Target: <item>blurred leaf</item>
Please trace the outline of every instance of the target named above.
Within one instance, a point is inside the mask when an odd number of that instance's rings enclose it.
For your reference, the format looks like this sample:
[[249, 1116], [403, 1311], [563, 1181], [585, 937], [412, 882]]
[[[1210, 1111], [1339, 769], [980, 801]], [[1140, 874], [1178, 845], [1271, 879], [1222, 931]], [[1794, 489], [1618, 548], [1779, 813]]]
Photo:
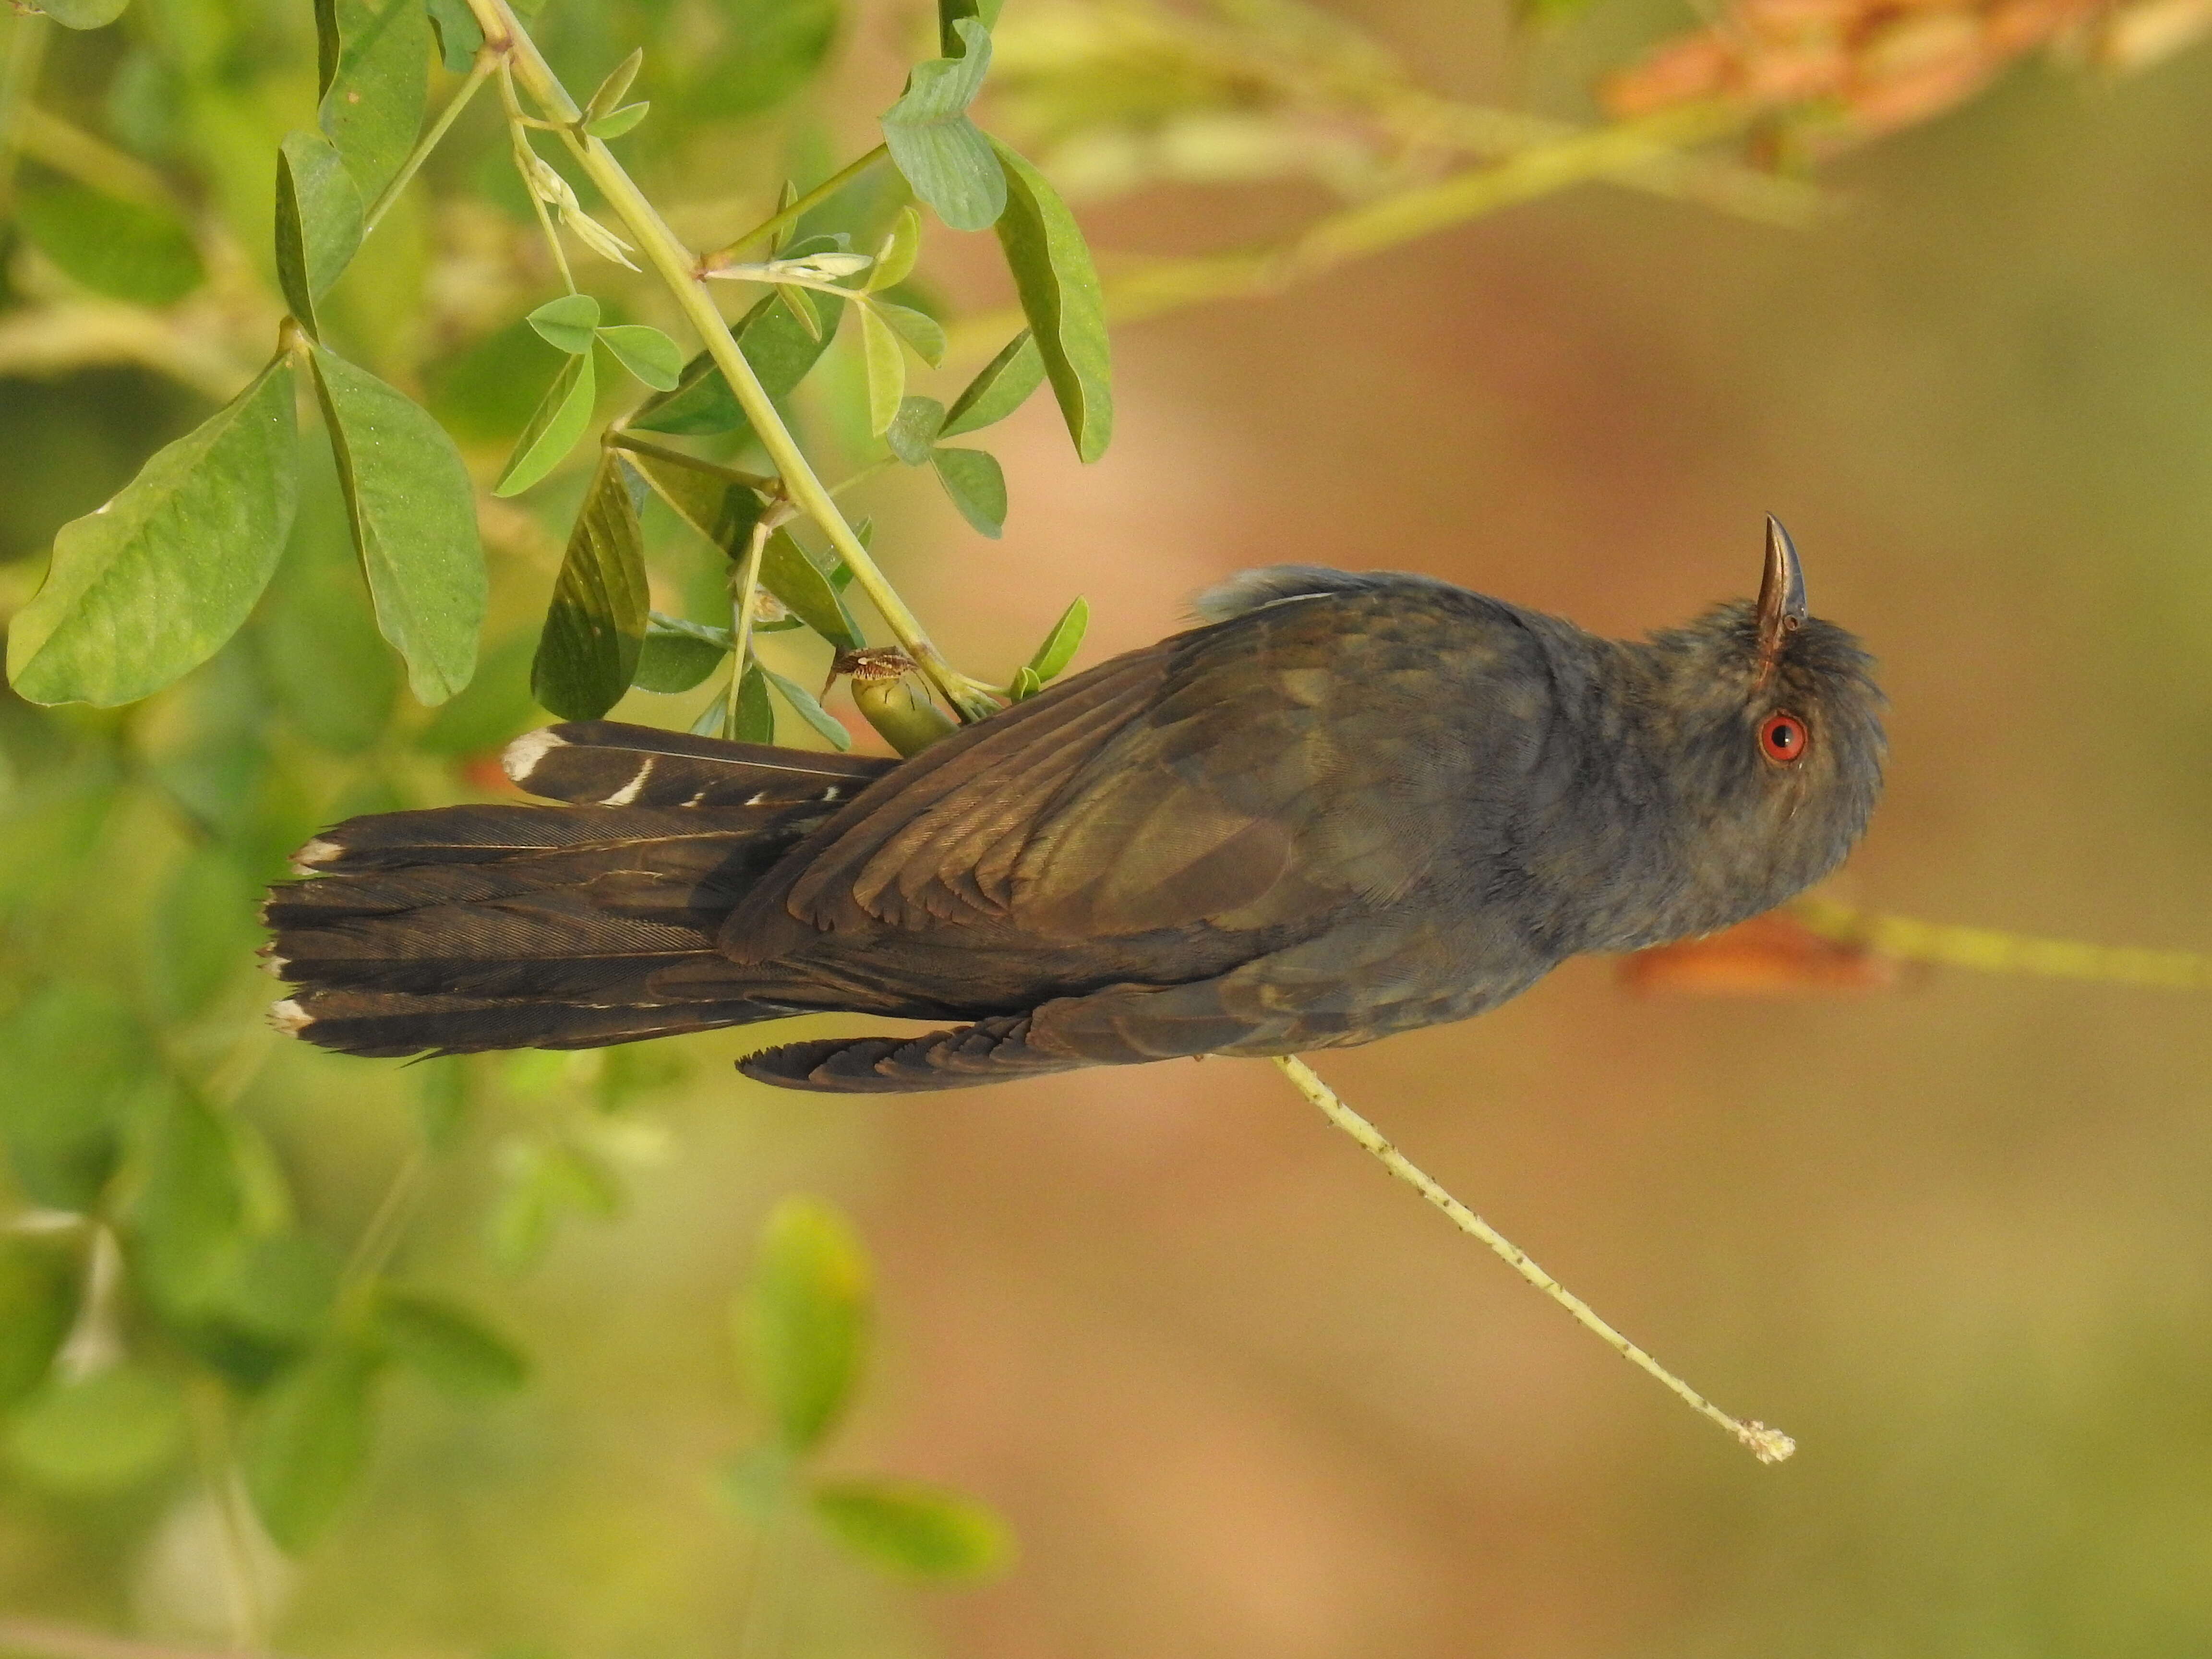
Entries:
[[931, 398], [910, 397], [904, 398], [883, 435], [894, 455], [906, 465], [918, 466], [928, 464], [932, 446], [946, 417], [944, 405]]
[[512, 1272], [534, 1262], [549, 1240], [553, 1226], [563, 1213], [573, 1212], [606, 1217], [619, 1212], [623, 1194], [611, 1172], [582, 1149], [566, 1144], [512, 1142], [502, 1155], [502, 1187], [488, 1218], [488, 1242], [495, 1261]]
[[837, 582], [822, 571], [786, 530], [779, 530], [771, 535], [763, 550], [761, 584], [823, 637], [841, 649], [858, 649], [866, 641], [842, 601]]
[[906, 1576], [938, 1580], [975, 1579], [1001, 1572], [1011, 1561], [1013, 1544], [1010, 1530], [994, 1510], [961, 1494], [912, 1482], [864, 1479], [819, 1483], [811, 1494], [814, 1512], [827, 1531], [854, 1554], [879, 1568]]
[[1080, 596], [1073, 600], [1051, 629], [1026, 666], [1042, 683], [1054, 679], [1067, 667], [1081, 645], [1090, 619], [1087, 601]]
[[781, 1445], [770, 1443], [748, 1449], [732, 1459], [725, 1469], [724, 1492], [735, 1508], [755, 1524], [765, 1523], [781, 1515], [794, 1494], [795, 1462], [791, 1453]]
[[350, 1346], [338, 1346], [312, 1355], [289, 1369], [260, 1399], [246, 1432], [241, 1460], [247, 1491], [270, 1538], [288, 1553], [299, 1553], [326, 1528], [365, 1467], [370, 1443], [370, 1390], [378, 1367], [374, 1358]]
[[909, 206], [900, 209], [892, 228], [878, 254], [866, 286], [866, 291], [873, 293], [890, 289], [904, 281], [912, 271], [919, 254], [922, 224], [918, 211]]
[[400, 686], [400, 665], [378, 637], [370, 599], [350, 538], [335, 465], [310, 452], [289, 547], [252, 620], [252, 635], [264, 684], [283, 715], [316, 746], [339, 755], [361, 755], [381, 739]]
[[870, 429], [875, 435], [883, 435], [896, 416], [904, 396], [905, 378], [904, 360], [897, 335], [872, 306], [864, 306], [860, 313]]
[[199, 287], [206, 274], [189, 229], [167, 209], [113, 196], [40, 168], [27, 168], [18, 187], [15, 219], [26, 236], [72, 279], [104, 295], [139, 305], [166, 307]]
[[157, 1306], [172, 1319], [191, 1320], [209, 1317], [216, 1311], [223, 1279], [241, 1246], [247, 1217], [247, 1197], [233, 1137], [224, 1121], [203, 1102], [185, 1090], [171, 1087], [158, 1108], [150, 1112], [137, 1148], [138, 1185], [129, 1213], [132, 1267]]
[[747, 1293], [739, 1304], [741, 1346], [749, 1362], [757, 1401], [773, 1422], [781, 1443], [793, 1452], [809, 1452], [820, 1443], [847, 1407], [865, 1357], [872, 1276], [864, 1248], [843, 1215], [821, 1200], [794, 1195], [778, 1203], [766, 1221]]
[[256, 908], [260, 894], [230, 854], [212, 843], [191, 848], [176, 864], [151, 913], [147, 974], [161, 1012], [171, 1019], [187, 1019], [204, 1012], [219, 991], [252, 964], [260, 936]]
[[[824, 325], [823, 338], [811, 337], [772, 294], [757, 302], [737, 325], [734, 333], [741, 350], [771, 400], [787, 398], [818, 361], [836, 325], [844, 301], [830, 295], [817, 296]], [[688, 435], [705, 435], [748, 429], [749, 424], [721, 374], [704, 351], [688, 363], [677, 389], [648, 400], [629, 423], [634, 429]]]
[[823, 706], [814, 695], [803, 686], [763, 666], [762, 671], [769, 685], [782, 696], [787, 703], [821, 737], [840, 752], [851, 749], [852, 735]]
[[17, 1186], [35, 1203], [56, 1209], [82, 1212], [92, 1210], [117, 1163], [124, 1121], [153, 1066], [154, 1056], [135, 1018], [113, 993], [104, 988], [64, 980], [46, 985], [15, 1010], [0, 1027], [0, 1144], [4, 1144]]
[[296, 459], [293, 373], [280, 356], [226, 408], [152, 457], [129, 485], [100, 509], [62, 526], [45, 583], [8, 629], [9, 675], [18, 693], [33, 702], [86, 702], [108, 707], [143, 698], [206, 659], [234, 634], [253, 606], [283, 551], [295, 506]]
[[422, 127], [428, 100], [428, 21], [422, 0], [315, 0], [324, 60], [319, 124], [336, 145], [364, 201], [373, 201], [399, 171]]
[[22, 1404], [6, 1429], [5, 1445], [10, 1462], [40, 1485], [74, 1493], [117, 1491], [151, 1475], [172, 1461], [182, 1445], [185, 1425], [184, 1402], [174, 1383], [165, 1376], [134, 1366], [118, 1365], [79, 1379], [55, 1378]]
[[286, 136], [279, 152], [275, 228], [275, 258], [280, 287], [294, 318], [312, 335], [319, 335], [315, 301], [341, 275], [359, 248], [364, 232], [364, 204], [336, 147], [319, 132], [295, 131]]
[[1109, 352], [1103, 297], [1094, 265], [1079, 228], [1057, 192], [1031, 165], [1002, 144], [995, 146], [1008, 184], [1007, 210], [998, 222], [999, 237], [1024, 313], [1080, 460], [1089, 463], [1103, 455], [1110, 440], [1113, 417]]
[[543, 714], [530, 692], [528, 674], [537, 649], [537, 630], [526, 629], [507, 636], [489, 653], [468, 688], [439, 708], [435, 716], [415, 739], [413, 746], [425, 753], [452, 757], [484, 754], [498, 749], [520, 732], [543, 723]]
[[450, 73], [466, 74], [473, 66], [475, 54], [483, 43], [483, 31], [464, 0], [427, 0], [426, 9], [434, 30], [442, 64]]
[[374, 1307], [374, 1329], [395, 1357], [448, 1394], [465, 1398], [511, 1393], [523, 1387], [528, 1378], [529, 1363], [515, 1347], [465, 1307], [441, 1296], [387, 1288], [380, 1291]]
[[316, 385], [333, 445], [356, 545], [365, 570], [380, 631], [407, 662], [410, 692], [423, 705], [441, 703], [466, 685], [474, 671], [478, 633], [488, 603], [488, 578], [476, 523], [474, 492], [465, 465], [452, 441], [424, 409], [380, 380], [318, 345], [311, 351]]
[[594, 356], [588, 352], [570, 357], [542, 398], [492, 493], [503, 497], [520, 494], [546, 477], [580, 441], [591, 422], [596, 399]]
[[0, 1237], [0, 1412], [3, 1412], [40, 1387], [46, 1376], [76, 1319], [84, 1251], [82, 1239], [17, 1235]]
[[681, 349], [672, 339], [659, 329], [642, 325], [619, 325], [599, 329], [599, 338], [617, 360], [642, 382], [657, 391], [666, 392], [676, 388], [684, 367]]
[[1043, 362], [1031, 331], [1024, 329], [971, 381], [954, 402], [939, 434], [942, 437], [957, 436], [989, 426], [1013, 413], [1044, 379]]
[[44, 14], [64, 27], [76, 30], [88, 30], [103, 27], [117, 19], [127, 7], [128, 0], [36, 0], [36, 3], [25, 9]]
[[919, 310], [879, 300], [871, 307], [932, 368], [941, 366], [946, 349], [946, 337], [943, 327], [934, 319]]
[[567, 361], [548, 346], [525, 319], [518, 319], [451, 358], [426, 366], [431, 410], [458, 440], [468, 444], [511, 444], [526, 425], [539, 400], [538, 388], [558, 372]]
[[532, 687], [538, 702], [566, 720], [596, 720], [619, 701], [634, 678], [647, 623], [648, 592], [638, 508], [643, 487], [611, 450], [603, 450], [592, 486], [571, 532], [532, 668]]
[[544, 340], [566, 354], [579, 355], [591, 351], [602, 311], [597, 300], [587, 294], [567, 294], [540, 306], [527, 314], [526, 321]]
[[710, 636], [713, 632], [692, 624], [672, 626], [657, 617], [649, 621], [632, 683], [643, 690], [663, 695], [677, 695], [696, 689], [720, 667], [732, 648], [726, 631], [719, 644]]
[[992, 58], [989, 33], [975, 18], [961, 18], [953, 25], [965, 51], [914, 65], [904, 93], [880, 119], [891, 158], [921, 198], [930, 204], [950, 228], [979, 231], [997, 221], [1007, 203], [1007, 180], [993, 157], [991, 143], [965, 113], [980, 90]]
[[835, 0], [721, 0], [716, 9], [725, 21], [726, 44], [720, 53], [700, 65], [685, 87], [685, 111], [697, 118], [722, 119], [755, 114], [783, 101], [805, 84], [820, 67], [836, 36], [839, 9]]
[[466, 1060], [461, 1055], [432, 1055], [412, 1063], [421, 1127], [427, 1149], [434, 1154], [451, 1149], [466, 1120], [471, 1104], [471, 1079]]
[[635, 49], [602, 80], [585, 104], [583, 113], [587, 121], [600, 119], [619, 106], [635, 82], [644, 61], [644, 50], [641, 47]]
[[323, 1334], [340, 1284], [339, 1265], [319, 1239], [291, 1230], [247, 1239], [228, 1263], [210, 1310], [215, 1317], [258, 1340], [288, 1348], [302, 1346]]
[[613, 110], [588, 122], [584, 129], [589, 135], [605, 141], [623, 137], [641, 123], [650, 111], [650, 101], [639, 101]]
[[969, 523], [982, 535], [995, 539], [1000, 536], [1009, 504], [1002, 468], [994, 458], [984, 451], [941, 447], [933, 449], [930, 459], [948, 495]]

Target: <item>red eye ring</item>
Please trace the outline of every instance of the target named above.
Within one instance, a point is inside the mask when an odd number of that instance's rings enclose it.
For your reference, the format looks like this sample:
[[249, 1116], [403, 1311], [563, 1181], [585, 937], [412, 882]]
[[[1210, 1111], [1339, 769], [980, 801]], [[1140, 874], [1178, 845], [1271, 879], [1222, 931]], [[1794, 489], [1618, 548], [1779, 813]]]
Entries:
[[1809, 742], [1809, 731], [1802, 718], [1786, 710], [1778, 710], [1766, 717], [1758, 731], [1761, 754], [1770, 763], [1790, 766], [1801, 761]]

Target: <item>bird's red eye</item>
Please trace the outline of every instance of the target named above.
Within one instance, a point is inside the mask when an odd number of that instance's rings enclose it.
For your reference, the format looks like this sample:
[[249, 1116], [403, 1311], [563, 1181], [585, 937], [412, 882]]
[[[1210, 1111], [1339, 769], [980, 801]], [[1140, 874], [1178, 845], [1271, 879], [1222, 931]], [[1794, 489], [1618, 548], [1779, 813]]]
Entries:
[[1778, 711], [1766, 718], [1759, 728], [1759, 738], [1761, 751], [1765, 759], [1776, 764], [1791, 764], [1801, 759], [1808, 742], [1808, 727], [1799, 717], [1787, 711]]

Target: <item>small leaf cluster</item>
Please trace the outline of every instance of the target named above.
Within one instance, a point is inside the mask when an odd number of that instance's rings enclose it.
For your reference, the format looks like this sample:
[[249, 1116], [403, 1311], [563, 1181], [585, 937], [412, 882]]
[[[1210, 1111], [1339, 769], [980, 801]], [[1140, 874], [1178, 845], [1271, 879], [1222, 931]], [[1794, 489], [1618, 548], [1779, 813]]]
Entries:
[[769, 1527], [803, 1515], [855, 1559], [897, 1577], [950, 1583], [994, 1576], [1010, 1565], [1013, 1539], [1004, 1521], [980, 1501], [944, 1487], [901, 1478], [823, 1474], [813, 1467], [851, 1405], [866, 1363], [871, 1340], [872, 1267], [850, 1223], [823, 1200], [799, 1195], [779, 1203], [764, 1224], [750, 1284], [736, 1304], [738, 1346], [768, 1435], [730, 1464], [725, 1486], [734, 1504], [757, 1525]]

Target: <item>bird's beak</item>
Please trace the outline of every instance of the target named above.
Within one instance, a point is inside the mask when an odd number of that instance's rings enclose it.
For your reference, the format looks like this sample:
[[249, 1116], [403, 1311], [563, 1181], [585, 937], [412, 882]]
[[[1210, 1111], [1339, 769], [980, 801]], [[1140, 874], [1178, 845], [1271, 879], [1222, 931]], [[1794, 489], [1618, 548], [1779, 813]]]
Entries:
[[1803, 623], [1808, 616], [1802, 566], [1792, 540], [1778, 520], [1770, 514], [1766, 520], [1766, 548], [1764, 575], [1757, 607], [1757, 647], [1761, 681], [1772, 672], [1790, 632]]

